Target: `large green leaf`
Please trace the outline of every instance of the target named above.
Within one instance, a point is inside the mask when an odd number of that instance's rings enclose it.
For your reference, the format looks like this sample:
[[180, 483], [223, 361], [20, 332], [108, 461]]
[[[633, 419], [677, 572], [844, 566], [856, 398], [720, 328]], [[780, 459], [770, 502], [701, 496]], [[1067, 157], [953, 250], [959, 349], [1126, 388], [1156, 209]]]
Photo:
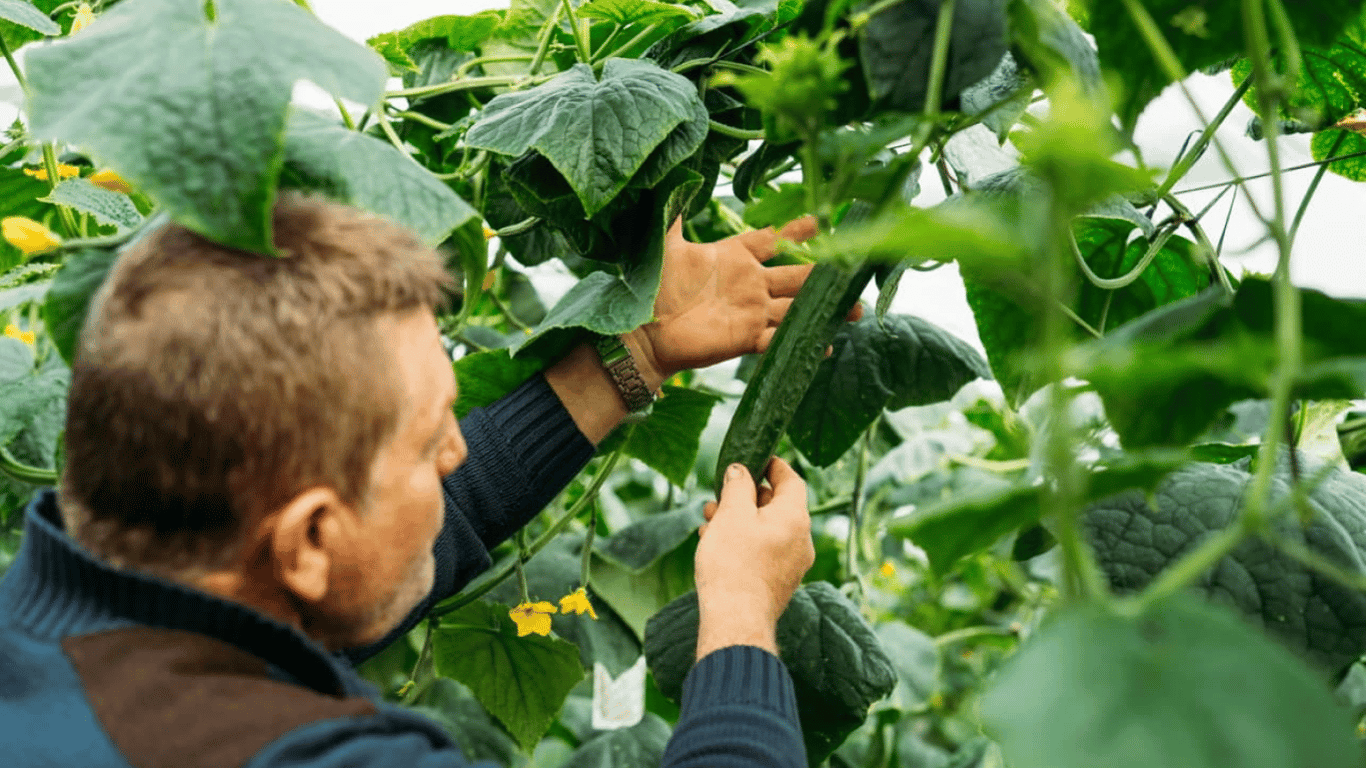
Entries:
[[83, 178], [72, 178], [59, 183], [42, 201], [67, 206], [75, 210], [93, 215], [100, 223], [126, 228], [135, 228], [144, 220], [129, 195], [102, 188]]
[[[513, 765], [519, 754], [518, 746], [490, 716], [466, 687], [449, 678], [437, 677], [412, 705], [413, 709], [434, 719], [443, 725], [467, 760], [472, 761], [488, 760], [500, 765]], [[407, 669], [401, 673], [407, 676]]]
[[468, 686], [484, 707], [503, 724], [523, 748], [529, 750], [541, 739], [569, 692], [584, 676], [577, 649], [570, 643], [554, 637], [531, 635], [519, 637], [504, 605], [475, 602], [443, 618], [441, 626], [433, 634], [433, 656], [438, 674], [452, 678]]
[[47, 36], [53, 36], [61, 34], [61, 27], [51, 20], [47, 13], [40, 10], [31, 3], [23, 0], [0, 0], [0, 18]]
[[644, 53], [646, 57], [669, 69], [689, 61], [714, 60], [734, 56], [747, 49], [777, 28], [796, 18], [804, 4], [799, 0], [706, 0], [705, 5], [713, 12], [705, 17], [680, 28], [654, 45]]
[[687, 19], [695, 18], [694, 12], [685, 5], [657, 2], [650, 0], [592, 0], [581, 7], [577, 13], [582, 17], [601, 19], [623, 26], [634, 23], [653, 24], [678, 18]]
[[1355, 131], [1343, 130], [1327, 130], [1314, 135], [1311, 141], [1311, 151], [1316, 161], [1324, 161], [1334, 157], [1355, 156], [1330, 162], [1328, 167], [1334, 173], [1354, 181], [1366, 181], [1366, 136]]
[[626, 268], [621, 276], [607, 272], [593, 272], [577, 283], [550, 309], [545, 318], [514, 352], [519, 353], [551, 332], [579, 328], [605, 335], [616, 335], [628, 332], [651, 320], [662, 270], [664, 241], [668, 226], [685, 207], [703, 181], [698, 174], [681, 167], [676, 169], [654, 189], [650, 190], [639, 204], [640, 215], [647, 216], [648, 239], [637, 255], [638, 261]]
[[112, 268], [117, 256], [115, 251], [103, 249], [85, 249], [69, 255], [47, 291], [42, 311], [49, 337], [67, 364], [72, 364], [78, 341], [78, 336], [85, 319], [91, 299]]
[[1017, 0], [1011, 2], [1008, 10], [1013, 43], [1022, 55], [1026, 64], [1037, 72], [1046, 86], [1068, 79], [1078, 82], [1087, 93], [1097, 93], [1103, 88], [1099, 59], [1096, 50], [1077, 23], [1051, 0]]
[[[1126, 9], [1125, 3], [1101, 0], [1089, 2], [1089, 31], [1094, 35], [1103, 65], [1117, 75], [1123, 89], [1118, 112], [1124, 127], [1131, 131], [1144, 107], [1171, 82], [1153, 56], [1143, 36]], [[1223, 0], [1146, 0], [1143, 4], [1187, 71], [1194, 71], [1243, 54], [1245, 49], [1241, 10], [1237, 4]], [[1282, 4], [1302, 47], [1328, 45], [1335, 35], [1357, 17], [1363, 6], [1363, 0], [1299, 0]]]
[[656, 766], [662, 763], [664, 751], [672, 732], [668, 724], [657, 715], [647, 712], [641, 721], [632, 727], [609, 730], [592, 737], [577, 748], [563, 765], [563, 768], [624, 768], [628, 766]]
[[1362, 766], [1362, 753], [1347, 711], [1335, 703], [1327, 686], [1282, 649], [1265, 640], [1228, 613], [1182, 596], [1158, 605], [1138, 616], [1121, 616], [1093, 604], [1074, 605], [1059, 612], [1005, 666], [981, 699], [982, 715], [987, 732], [999, 742], [1004, 759], [1014, 768], [1092, 768], [1099, 766], [1166, 768], [1173, 766], [1238, 766], [1242, 768], [1286, 768], [1290, 766]]
[[283, 160], [285, 119], [294, 83], [305, 78], [333, 94], [370, 105], [379, 98], [387, 69], [375, 53], [322, 24], [302, 8], [276, 0], [218, 0], [211, 4], [166, 0], [123, 0], [77, 36], [31, 51], [26, 59], [30, 88], [29, 113], [35, 137], [75, 142], [161, 204], [177, 222], [223, 244], [259, 252], [271, 252], [270, 217], [276, 180]]
[[[1042, 505], [1044, 488], [1031, 484], [1015, 484], [981, 493], [959, 495], [917, 511], [910, 517], [892, 521], [888, 527], [888, 534], [909, 539], [925, 551], [932, 569], [937, 574], [944, 574], [961, 558], [985, 550], [1006, 533], [1022, 529], [1039, 521], [1044, 513]], [[1183, 452], [1161, 452], [1127, 456], [1111, 465], [1090, 473], [1084, 488], [1075, 502], [1083, 505], [1130, 488], [1149, 489], [1188, 460]]]
[[672, 148], [666, 171], [697, 149], [705, 138], [708, 113], [692, 82], [646, 61], [610, 59], [597, 79], [591, 67], [582, 64], [533, 89], [500, 95], [489, 103], [466, 135], [467, 145], [517, 157], [532, 148], [547, 158], [571, 186], [590, 217], [604, 208], [627, 184], [666, 139], [680, 131], [693, 138]]
[[[1209, 536], [1234, 524], [1253, 480], [1247, 459], [1229, 465], [1202, 463], [1183, 468], [1164, 480], [1151, 497], [1131, 491], [1097, 503], [1087, 513], [1084, 526], [1096, 555], [1115, 588], [1126, 591], [1142, 588], [1161, 570]], [[1366, 653], [1366, 595], [1314, 572], [1265, 541], [1248, 540], [1196, 582], [1195, 587], [1214, 600], [1233, 606], [1295, 651], [1332, 674]], [[1279, 532], [1348, 570], [1366, 574], [1366, 476], [1337, 469], [1323, 469], [1301, 453], [1299, 473], [1307, 481], [1325, 471], [1329, 474], [1308, 494], [1313, 517], [1303, 528], [1291, 513], [1276, 524]], [[1289, 462], [1283, 457], [1277, 468], [1272, 490], [1273, 502], [1286, 499], [1292, 479]]]
[[[1272, 285], [1263, 278], [1246, 278], [1231, 300], [1215, 289], [1163, 307], [1081, 348], [1073, 374], [1089, 380], [1104, 401], [1107, 417], [1127, 448], [1188, 443], [1212, 424], [1228, 405], [1240, 400], [1266, 397], [1276, 361]], [[1366, 354], [1366, 339], [1354, 330], [1366, 322], [1366, 301], [1335, 299], [1315, 290], [1299, 289], [1304, 329], [1304, 367], [1295, 396], [1313, 399], [1358, 398], [1366, 387], [1362, 364]]]
[[[1335, 123], [1366, 105], [1366, 32], [1366, 18], [1359, 16], [1349, 22], [1329, 45], [1305, 47], [1302, 51], [1302, 67], [1298, 81], [1289, 89], [1282, 107], [1284, 117], [1304, 123], [1312, 130]], [[1230, 74], [1236, 84], [1252, 76], [1251, 62], [1245, 57], [1234, 64]], [[1258, 109], [1258, 90], [1254, 85], [1243, 100], [1255, 113]]]
[[[892, 692], [897, 682], [897, 674], [876, 633], [851, 601], [827, 581], [800, 586], [777, 623], [777, 639], [780, 655], [792, 675], [809, 764], [818, 767], [855, 728], [863, 723], [872, 704]], [[699, 616], [696, 592], [673, 601], [650, 620], [645, 637], [645, 654], [655, 680], [665, 695], [676, 700], [681, 697], [683, 682], [695, 658]]]
[[700, 437], [707, 424], [712, 410], [721, 398], [712, 394], [682, 387], [664, 386], [664, 397], [656, 401], [645, 421], [633, 427], [626, 439], [625, 453], [640, 460], [663, 475], [676, 486], [685, 486], [693, 468], [700, 444]]
[[640, 637], [644, 637], [647, 621], [666, 605], [693, 588], [693, 560], [698, 539], [697, 528], [704, 520], [699, 507], [691, 507], [646, 518], [627, 527], [595, 545], [590, 585]]
[[406, 51], [416, 43], [422, 40], [437, 38], [444, 40], [452, 50], [471, 52], [496, 31], [503, 21], [503, 12], [491, 10], [471, 15], [440, 15], [419, 21], [400, 30], [380, 34], [366, 40], [366, 44], [379, 51], [393, 50]]
[[[935, 33], [941, 0], [906, 0], [884, 8], [870, 19], [860, 32], [860, 60], [866, 75], [870, 95], [886, 107], [906, 111], [924, 110], [935, 39]], [[954, 10], [953, 25], [943, 92], [944, 100], [952, 100], [964, 89], [991, 74], [1007, 51], [1006, 0], [957, 0]]]
[[793, 445], [818, 466], [829, 466], [847, 451], [883, 409], [897, 409], [940, 402], [951, 398], [963, 385], [978, 378], [992, 378], [986, 363], [972, 346], [923, 319], [907, 315], [887, 315], [881, 318], [868, 317], [842, 328], [835, 337], [832, 355], [822, 362], [787, 431]]
[[458, 418], [464, 418], [472, 409], [489, 405], [504, 396], [542, 369], [543, 362], [533, 359], [511, 358], [508, 352], [500, 349], [474, 353], [463, 356], [454, 363], [458, 390], [455, 408]]
[[[36, 422], [51, 419], [54, 405], [62, 406], [57, 420], [59, 427], [64, 413], [64, 405], [70, 377], [69, 371], [64, 368], [49, 368], [41, 371], [32, 371], [27, 375], [0, 383], [0, 447], [7, 445]], [[46, 466], [50, 466], [51, 458], [49, 453]]]
[[388, 143], [345, 127], [331, 119], [309, 112], [297, 111], [290, 117], [286, 145], [286, 164], [294, 178], [309, 186], [316, 185], [360, 208], [386, 217], [416, 232], [427, 244], [434, 245], [442, 241], [455, 229], [478, 216], [477, 212], [444, 183]]

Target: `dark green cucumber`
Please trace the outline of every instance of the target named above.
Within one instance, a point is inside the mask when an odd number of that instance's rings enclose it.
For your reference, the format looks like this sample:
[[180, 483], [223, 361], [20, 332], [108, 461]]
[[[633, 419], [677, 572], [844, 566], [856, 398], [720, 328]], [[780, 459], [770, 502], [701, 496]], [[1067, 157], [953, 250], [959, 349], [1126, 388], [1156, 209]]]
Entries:
[[814, 267], [777, 330], [769, 348], [758, 364], [742, 397], [719, 452], [715, 481], [718, 495], [723, 484], [725, 470], [730, 464], [740, 463], [747, 467], [757, 483], [763, 478], [762, 473], [805, 394], [836, 333], [874, 273], [875, 265], [868, 263], [848, 267], [824, 261]]

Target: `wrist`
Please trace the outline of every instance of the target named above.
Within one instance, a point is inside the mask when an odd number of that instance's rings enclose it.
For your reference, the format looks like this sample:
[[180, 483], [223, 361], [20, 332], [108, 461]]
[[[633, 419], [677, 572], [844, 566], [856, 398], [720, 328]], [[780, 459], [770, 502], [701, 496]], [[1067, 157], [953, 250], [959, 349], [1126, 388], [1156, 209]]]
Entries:
[[747, 599], [753, 596], [730, 593], [724, 595], [708, 596], [699, 591], [699, 623], [696, 659], [700, 659], [712, 652], [726, 647], [740, 645], [754, 646], [777, 655], [776, 630], [777, 616], [773, 614], [772, 607], [761, 600]]
[[619, 336], [630, 352], [642, 378], [651, 391], [658, 393], [663, 383], [677, 372], [666, 370], [658, 363], [653, 343], [644, 326]]

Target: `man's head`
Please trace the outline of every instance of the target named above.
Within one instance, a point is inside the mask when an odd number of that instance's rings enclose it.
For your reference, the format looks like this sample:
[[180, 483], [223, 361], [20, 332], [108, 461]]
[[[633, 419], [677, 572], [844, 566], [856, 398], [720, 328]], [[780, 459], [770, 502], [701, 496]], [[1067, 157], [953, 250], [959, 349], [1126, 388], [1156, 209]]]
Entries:
[[91, 305], [72, 372], [61, 502], [69, 531], [85, 546], [110, 562], [198, 583], [213, 575], [217, 590], [295, 621], [316, 638], [363, 643], [406, 601], [410, 607], [431, 586], [431, 547], [442, 517], [439, 478], [463, 458], [464, 447], [449, 408], [455, 383], [431, 313], [449, 282], [438, 256], [396, 225], [320, 199], [286, 195], [275, 208], [274, 229], [279, 258], [256, 256], [220, 247], [178, 226], [164, 227], [122, 255]]

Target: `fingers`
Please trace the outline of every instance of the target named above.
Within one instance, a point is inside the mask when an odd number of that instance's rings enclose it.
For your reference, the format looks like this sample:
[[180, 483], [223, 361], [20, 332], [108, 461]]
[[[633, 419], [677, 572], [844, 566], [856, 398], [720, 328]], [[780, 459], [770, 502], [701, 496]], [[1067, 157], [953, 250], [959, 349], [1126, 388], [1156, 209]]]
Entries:
[[788, 223], [779, 232], [770, 227], [741, 234], [736, 236], [758, 261], [765, 261], [776, 255], [775, 247], [779, 239], [800, 243], [809, 240], [819, 232], [816, 217], [806, 216]]
[[680, 215], [673, 222], [668, 231], [666, 238], [667, 242], [681, 242], [685, 240], [683, 232], [683, 219]]
[[727, 515], [748, 513], [754, 515], [757, 511], [756, 486], [748, 470], [741, 464], [732, 464], [727, 470], [717, 509], [712, 518], [723, 512]]
[[780, 323], [785, 316], [794, 301], [792, 298], [778, 298], [770, 301], [768, 305], [768, 312], [767, 319], [769, 325], [776, 325]]
[[794, 505], [805, 511], [806, 507], [806, 486], [805, 482], [788, 463], [775, 456], [771, 459], [767, 469], [766, 475], [772, 487], [773, 496], [771, 505]]
[[703, 508], [703, 512], [705, 520], [710, 521], [714, 516], [718, 507], [718, 503], [709, 501], [704, 504]]
[[818, 232], [818, 226], [817, 219], [813, 216], [806, 216], [788, 223], [778, 232], [778, 237], [796, 243], [804, 242], [813, 238]]
[[777, 331], [777, 326], [770, 326], [761, 331], [755, 342], [754, 353], [761, 354], [767, 351]]
[[865, 313], [864, 308], [861, 302], [856, 302], [855, 304], [846, 317], [849, 322], [856, 322], [862, 318]]
[[757, 501], [758, 506], [762, 507], [771, 503], [773, 496], [773, 492], [772, 488], [766, 485], [761, 485], [758, 490]]
[[786, 265], [766, 268], [764, 273], [768, 281], [768, 294], [774, 298], [795, 296], [815, 265]]

